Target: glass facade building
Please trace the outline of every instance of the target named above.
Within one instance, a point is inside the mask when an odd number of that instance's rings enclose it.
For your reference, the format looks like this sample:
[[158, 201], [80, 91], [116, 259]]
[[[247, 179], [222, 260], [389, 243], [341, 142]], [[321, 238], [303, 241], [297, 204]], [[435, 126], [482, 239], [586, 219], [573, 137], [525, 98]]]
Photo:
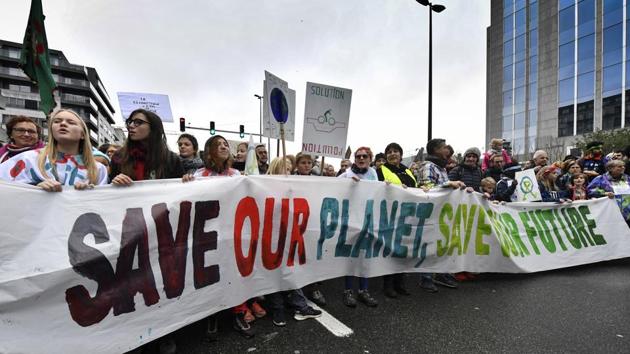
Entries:
[[491, 0], [491, 25], [488, 29], [487, 107], [486, 140], [497, 137], [501, 137], [512, 142], [515, 155], [526, 155], [543, 146], [542, 141], [548, 142], [552, 141], [569, 148], [580, 135], [600, 129], [607, 130], [630, 126], [630, 78], [628, 74], [630, 54], [630, 0]]

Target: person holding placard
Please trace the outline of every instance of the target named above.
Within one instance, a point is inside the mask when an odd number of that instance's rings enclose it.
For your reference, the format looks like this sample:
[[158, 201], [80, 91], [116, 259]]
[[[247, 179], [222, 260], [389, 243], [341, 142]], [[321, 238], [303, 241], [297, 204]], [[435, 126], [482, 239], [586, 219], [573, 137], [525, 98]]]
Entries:
[[597, 198], [598, 197], [608, 196], [610, 198], [615, 198], [618, 204], [622, 214], [626, 222], [630, 227], [630, 176], [624, 173], [625, 165], [623, 161], [619, 160], [611, 160], [606, 165], [606, 173], [595, 178], [589, 183], [588, 188], [589, 196]]

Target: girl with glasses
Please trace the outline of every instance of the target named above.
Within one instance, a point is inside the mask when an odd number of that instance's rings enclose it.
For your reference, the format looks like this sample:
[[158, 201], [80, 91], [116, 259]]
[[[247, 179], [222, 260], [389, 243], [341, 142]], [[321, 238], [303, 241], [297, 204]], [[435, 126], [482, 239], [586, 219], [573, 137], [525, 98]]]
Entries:
[[168, 149], [161, 119], [157, 114], [143, 109], [137, 109], [131, 113], [126, 122], [128, 136], [123, 146], [112, 156], [110, 177], [112, 184], [119, 186], [129, 186], [135, 181], [155, 179], [181, 178], [184, 173], [180, 157]]
[[47, 146], [39, 150], [30, 150], [13, 157], [0, 165], [0, 179], [5, 180], [35, 185], [49, 192], [62, 192], [62, 186], [73, 186], [79, 190], [91, 188], [95, 185], [102, 185], [107, 184], [107, 171], [105, 166], [95, 161], [89, 137], [89, 131], [82, 118], [73, 111], [65, 109], [54, 111], [49, 120], [49, 134]]

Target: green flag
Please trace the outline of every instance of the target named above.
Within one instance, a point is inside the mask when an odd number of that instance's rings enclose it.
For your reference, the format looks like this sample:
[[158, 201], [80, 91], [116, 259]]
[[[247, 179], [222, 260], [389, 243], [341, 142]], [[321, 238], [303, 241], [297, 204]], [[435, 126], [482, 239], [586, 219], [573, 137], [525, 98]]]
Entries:
[[38, 87], [41, 99], [40, 108], [47, 116], [55, 105], [53, 92], [57, 87], [52, 75], [49, 56], [47, 39], [44, 24], [44, 18], [41, 0], [32, 0], [28, 22], [24, 38], [23, 43], [20, 61], [20, 65], [24, 72]]

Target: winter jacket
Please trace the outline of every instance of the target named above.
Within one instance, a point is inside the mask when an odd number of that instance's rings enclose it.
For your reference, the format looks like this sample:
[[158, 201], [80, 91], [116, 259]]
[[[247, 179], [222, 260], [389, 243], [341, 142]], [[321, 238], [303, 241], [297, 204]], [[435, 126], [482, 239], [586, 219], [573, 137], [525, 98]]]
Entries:
[[468, 165], [464, 164], [460, 164], [451, 170], [448, 174], [448, 179], [451, 181], [460, 181], [464, 182], [467, 187], [472, 187], [476, 191], [480, 191], [480, 182], [482, 178], [482, 174], [481, 169], [477, 166], [472, 167]]
[[[483, 154], [482, 163], [481, 167], [482, 171], [486, 171], [490, 166], [490, 158], [496, 153], [499, 151], [489, 150]], [[503, 156], [504, 161], [504, 165], [506, 165], [512, 162], [511, 158], [505, 149], [502, 149], [501, 152]]]
[[517, 184], [514, 180], [507, 177], [503, 177], [497, 182], [493, 200], [507, 202], [511, 202], [516, 201], [516, 197], [514, 194]]
[[[608, 173], [595, 177], [589, 184], [587, 188], [589, 197], [594, 197], [596, 198], [604, 196], [608, 192], [614, 192], [612, 176]], [[626, 194], [622, 195], [614, 195], [625, 220], [630, 223], [630, 195]], [[630, 176], [626, 174], [623, 174], [619, 182], [616, 183], [622, 184], [624, 183], [628, 186], [630, 186]]]

